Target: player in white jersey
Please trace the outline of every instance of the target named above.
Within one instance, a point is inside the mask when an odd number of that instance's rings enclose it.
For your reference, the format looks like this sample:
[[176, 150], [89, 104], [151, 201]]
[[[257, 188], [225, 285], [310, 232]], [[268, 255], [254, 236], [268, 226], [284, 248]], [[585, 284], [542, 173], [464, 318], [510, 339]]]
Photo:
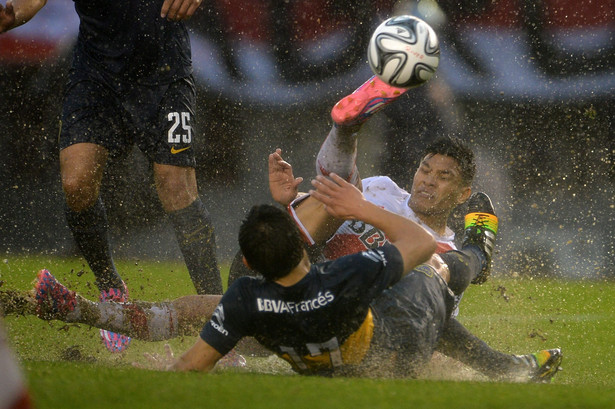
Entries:
[[[403, 190], [387, 177], [379, 176], [361, 180], [356, 164], [358, 140], [358, 133], [363, 123], [379, 110], [370, 110], [375, 100], [383, 102], [380, 108], [401, 96], [407, 90], [392, 88], [373, 76], [352, 94], [342, 99], [332, 110], [333, 126], [318, 154], [316, 162], [317, 173], [323, 175], [335, 172], [362, 190], [366, 199], [396, 213], [417, 221], [437, 239], [439, 253], [455, 248], [454, 233], [447, 225], [448, 218], [455, 207], [465, 202], [471, 196], [471, 187], [476, 168], [472, 151], [456, 138], [443, 138], [436, 141], [425, 149], [421, 162], [414, 176], [411, 192]], [[274, 200], [288, 208], [311, 248], [317, 248], [316, 254], [332, 259], [368, 248], [378, 247], [387, 241], [383, 233], [360, 221], [342, 222], [318, 216], [325, 213], [319, 204], [308, 196], [299, 196], [298, 187], [303, 179], [294, 177], [291, 166], [281, 158], [281, 151], [277, 150], [269, 156], [270, 189]], [[451, 318], [445, 328], [438, 351], [458, 360], [492, 378], [506, 378], [520, 363], [516, 356], [502, 353], [494, 350], [472, 334], [455, 319]], [[240, 275], [249, 274], [241, 262], [241, 253], [233, 261], [229, 278], [229, 283]], [[483, 283], [491, 272], [486, 268], [472, 283]], [[299, 206], [304, 217], [297, 217]], [[459, 308], [454, 308], [453, 317], [457, 315]], [[325, 248], [320, 252], [320, 245]]]
[[[454, 233], [447, 225], [448, 218], [455, 207], [465, 202], [471, 194], [471, 185], [475, 172], [474, 155], [458, 138], [451, 137], [439, 139], [428, 146], [425, 150], [419, 167], [415, 173], [412, 187], [410, 192], [403, 190], [387, 177], [379, 176], [362, 180], [355, 177], [359, 174], [353, 161], [349, 166], [341, 166], [339, 143], [331, 143], [330, 140], [339, 140], [340, 126], [333, 128], [319, 153], [318, 172], [326, 176], [331, 168], [361, 189], [368, 200], [396, 213], [416, 221], [429, 231], [438, 242], [438, 254], [454, 248]], [[384, 235], [359, 221], [345, 222], [330, 220], [324, 229], [319, 222], [318, 213], [323, 213], [318, 203], [298, 194], [298, 185], [303, 179], [293, 177], [291, 165], [283, 160], [280, 149], [270, 155], [270, 189], [274, 200], [287, 207], [303, 233], [307, 243], [314, 247], [325, 246], [322, 254], [330, 260], [357, 251], [376, 247], [385, 241]], [[241, 261], [241, 254], [238, 254], [233, 262], [229, 276], [229, 284], [241, 275], [250, 274]], [[314, 213], [305, 218], [307, 225], [296, 217], [296, 210], [299, 206], [304, 210], [313, 207]], [[483, 282], [488, 272], [486, 270], [477, 280]], [[356, 142], [357, 133], [347, 135]], [[353, 142], [352, 146], [355, 151], [357, 145]], [[348, 158], [354, 158], [357, 154], [352, 154]]]
[[[383, 208], [407, 218], [419, 224], [433, 236], [437, 243], [437, 252], [441, 253], [456, 249], [454, 232], [447, 225], [443, 234], [438, 233], [420, 219], [410, 206], [410, 193], [400, 187], [387, 176], [376, 176], [362, 179], [363, 194], [367, 200]], [[345, 255], [382, 245], [384, 241], [383, 233], [372, 226], [359, 221], [345, 221], [332, 238], [325, 245], [324, 254], [327, 259], [335, 259]]]

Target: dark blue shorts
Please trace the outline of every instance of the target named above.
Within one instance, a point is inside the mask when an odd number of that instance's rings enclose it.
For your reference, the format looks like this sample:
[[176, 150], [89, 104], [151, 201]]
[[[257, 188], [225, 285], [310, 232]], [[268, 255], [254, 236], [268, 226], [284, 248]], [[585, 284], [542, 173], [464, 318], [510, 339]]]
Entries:
[[76, 143], [92, 143], [105, 147], [113, 158], [125, 155], [136, 144], [149, 160], [155, 163], [189, 167], [196, 167], [193, 143], [196, 135], [196, 122], [194, 110], [196, 94], [192, 77], [183, 78], [169, 84], [157, 85], [147, 85], [135, 83], [110, 85], [94, 76], [85, 74], [77, 75], [73, 72], [65, 90], [59, 144], [61, 150]]
[[381, 353], [395, 354], [398, 376], [416, 375], [420, 370], [430, 359], [440, 338], [444, 324], [450, 315], [454, 302], [454, 297], [445, 282], [430, 266], [420, 265], [405, 276], [396, 284], [382, 293], [371, 305], [375, 315], [375, 325], [372, 346]]

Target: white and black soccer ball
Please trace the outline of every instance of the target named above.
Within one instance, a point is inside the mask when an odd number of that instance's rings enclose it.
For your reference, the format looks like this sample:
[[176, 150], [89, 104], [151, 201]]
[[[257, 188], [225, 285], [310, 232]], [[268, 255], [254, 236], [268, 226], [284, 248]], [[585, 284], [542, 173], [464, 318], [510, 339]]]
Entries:
[[433, 29], [424, 21], [411, 15], [403, 15], [390, 18], [379, 25], [374, 32], [368, 45], [368, 61], [373, 73], [389, 85], [402, 88], [410, 88], [418, 86], [432, 78], [438, 67], [440, 58], [440, 49], [438, 39]]

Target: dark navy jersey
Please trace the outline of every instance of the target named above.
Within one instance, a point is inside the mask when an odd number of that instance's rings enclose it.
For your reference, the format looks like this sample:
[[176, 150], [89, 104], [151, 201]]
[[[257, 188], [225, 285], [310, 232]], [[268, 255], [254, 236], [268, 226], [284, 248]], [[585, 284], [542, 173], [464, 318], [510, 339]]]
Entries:
[[168, 83], [191, 74], [191, 60], [189, 36], [184, 24], [180, 22], [172, 22], [160, 17], [163, 0], [127, 0], [112, 2], [105, 0], [74, 0], [76, 10], [80, 19], [80, 25], [78, 38], [74, 53], [73, 67], [77, 70], [93, 71], [112, 81], [132, 80], [154, 84]]
[[348, 363], [356, 363], [369, 348], [373, 327], [370, 303], [385, 290], [401, 278], [403, 270], [403, 259], [395, 246], [387, 244], [382, 247], [343, 257], [336, 260], [312, 265], [308, 274], [295, 285], [287, 287], [259, 278], [243, 277], [235, 282], [223, 296], [211, 319], [204, 327], [201, 333], [202, 339], [222, 354], [228, 353], [242, 337], [252, 336], [264, 346], [291, 363], [294, 369], [306, 373], [315, 373], [329, 370]]

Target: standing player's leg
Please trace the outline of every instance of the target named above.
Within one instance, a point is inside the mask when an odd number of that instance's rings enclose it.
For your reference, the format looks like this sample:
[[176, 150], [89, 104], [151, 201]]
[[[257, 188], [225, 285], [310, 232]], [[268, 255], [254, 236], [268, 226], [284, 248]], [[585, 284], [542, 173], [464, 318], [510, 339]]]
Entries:
[[125, 286], [115, 267], [110, 248], [107, 217], [104, 205], [99, 195], [103, 174], [107, 159], [108, 153], [104, 147], [93, 143], [78, 143], [60, 150], [60, 166], [62, 185], [66, 201], [66, 206], [65, 210], [67, 222], [77, 245], [95, 275], [96, 284], [101, 291], [109, 291], [113, 289], [124, 289]]
[[[121, 154], [132, 144], [132, 140], [126, 136], [121, 113], [121, 105], [115, 92], [105, 85], [86, 77], [71, 77], [67, 85], [63, 104], [60, 137], [60, 168], [63, 188], [66, 199], [66, 220], [78, 247], [95, 275], [101, 301], [109, 300], [124, 301], [127, 296], [127, 289], [116, 269], [111, 253], [106, 212], [100, 196], [100, 188], [108, 156]], [[106, 348], [112, 352], [122, 351], [131, 342], [128, 337], [101, 331], [101, 337]]]
[[142, 140], [138, 141], [139, 146], [154, 164], [154, 177], [159, 198], [173, 225], [180, 249], [192, 280], [198, 294], [222, 294], [222, 286], [220, 274], [216, 258], [216, 248], [213, 224], [209, 213], [199, 196], [195, 168], [196, 164], [193, 140], [197, 133], [195, 125], [196, 121], [194, 111], [196, 92], [192, 78], [185, 78], [155, 90], [158, 96], [152, 99], [159, 103], [149, 105], [139, 104], [142, 88], [136, 86], [134, 91], [136, 104], [131, 109], [134, 113], [134, 119], [145, 132]]
[[[128, 293], [127, 288], [117, 271], [111, 253], [106, 212], [99, 194], [103, 173], [107, 157], [107, 150], [99, 145], [88, 143], [78, 143], [63, 149], [60, 153], [62, 183], [66, 198], [66, 220], [76, 242], [82, 254], [95, 275], [96, 283], [100, 291], [100, 300], [125, 301]], [[125, 349], [130, 342], [130, 338], [117, 334], [101, 330], [101, 337], [106, 348], [112, 352], [119, 352]]]
[[166, 165], [155, 163], [154, 168], [155, 181], [158, 193], [163, 207], [169, 216], [175, 231], [179, 246], [188, 269], [191, 278], [198, 294], [222, 294], [222, 287], [220, 275], [217, 263], [214, 230], [211, 218], [205, 206], [198, 195], [197, 184], [194, 168]]

